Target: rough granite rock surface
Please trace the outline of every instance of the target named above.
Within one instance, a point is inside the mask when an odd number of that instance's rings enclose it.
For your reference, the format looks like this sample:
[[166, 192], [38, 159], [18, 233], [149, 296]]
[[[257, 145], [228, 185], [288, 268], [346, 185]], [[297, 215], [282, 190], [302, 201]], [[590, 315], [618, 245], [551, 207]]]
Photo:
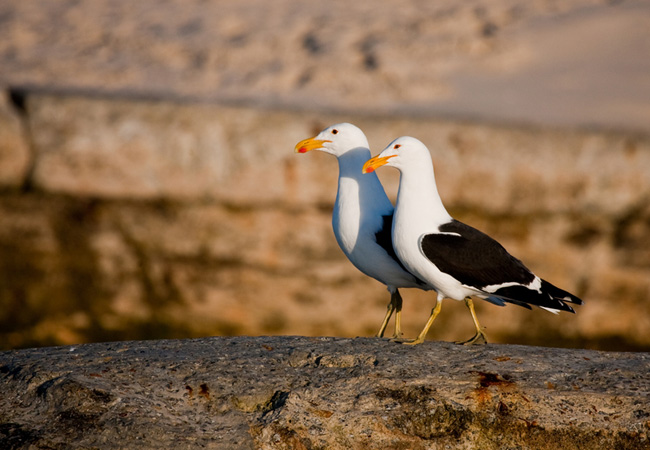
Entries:
[[122, 448], [317, 449], [583, 449], [592, 448], [641, 449], [650, 445], [650, 353], [615, 353], [503, 345], [468, 347], [433, 341], [412, 348], [384, 340], [290, 337], [241, 337], [111, 343], [0, 352], [0, 449]]

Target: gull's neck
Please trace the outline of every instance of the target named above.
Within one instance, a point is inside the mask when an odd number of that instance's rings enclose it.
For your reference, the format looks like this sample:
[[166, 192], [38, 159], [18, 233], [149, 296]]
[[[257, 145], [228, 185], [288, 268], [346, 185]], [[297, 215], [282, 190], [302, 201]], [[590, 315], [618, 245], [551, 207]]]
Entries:
[[401, 173], [396, 205], [394, 226], [402, 227], [415, 228], [420, 232], [424, 232], [435, 229], [443, 223], [449, 222], [452, 218], [444, 207], [437, 188], [432, 161], [428, 158], [423, 158], [419, 162], [400, 169]]
[[362, 179], [363, 175], [362, 172], [362, 168], [364, 164], [371, 156], [370, 150], [366, 147], [361, 147], [361, 146], [350, 150], [337, 158], [339, 165], [340, 176], [344, 176], [357, 179]]
[[336, 237], [342, 249], [349, 255], [357, 244], [357, 239], [364, 228], [380, 229], [382, 221], [381, 215], [392, 214], [393, 207], [375, 173], [363, 174], [362, 169], [364, 164], [371, 156], [369, 148], [358, 147], [338, 157], [339, 169], [338, 189], [332, 219], [332, 223]]
[[379, 208], [384, 209], [388, 208], [392, 210], [392, 206], [384, 192], [383, 187], [375, 173], [363, 174], [362, 169], [365, 162], [371, 157], [370, 150], [364, 147], [357, 147], [338, 157], [339, 169], [339, 174], [337, 198], [337, 203], [343, 202], [351, 204], [358, 208], [362, 204], [365, 210]]

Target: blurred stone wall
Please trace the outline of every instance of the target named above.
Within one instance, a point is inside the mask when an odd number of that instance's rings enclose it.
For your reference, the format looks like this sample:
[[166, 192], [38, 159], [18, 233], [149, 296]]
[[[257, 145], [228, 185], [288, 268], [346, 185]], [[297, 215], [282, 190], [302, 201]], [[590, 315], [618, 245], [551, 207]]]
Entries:
[[[628, 349], [650, 349], [650, 204], [650, 139], [641, 135], [492, 125], [424, 119], [306, 113], [283, 110], [23, 92], [5, 92], [2, 102], [0, 145], [3, 190], [0, 195], [0, 340], [3, 348], [104, 340], [246, 334], [370, 335], [376, 332], [389, 297], [381, 284], [358, 273], [338, 249], [329, 223], [336, 189], [337, 167], [335, 159], [321, 153], [293, 154], [294, 143], [337, 121], [348, 120], [365, 129], [375, 153], [398, 134], [416, 135], [431, 148], [442, 198], [455, 216], [491, 234], [543, 277], [585, 299], [576, 316], [480, 304], [479, 315], [492, 341]], [[462, 339], [472, 334], [471, 320], [462, 303], [448, 301], [430, 336], [435, 339]], [[423, 324], [433, 303], [433, 295], [408, 289], [405, 293], [404, 325], [407, 335], [415, 335]], [[388, 169], [379, 172], [390, 195], [396, 194], [397, 172]]]
[[[479, 314], [491, 341], [616, 349], [650, 349], [650, 71], [648, 25], [650, 3], [643, 1], [568, 0], [563, 2], [504, 0], [386, 2], [334, 0], [330, 2], [181, 0], [5, 1], [0, 7], [0, 348], [125, 339], [248, 334], [367, 336], [376, 333], [389, 297], [382, 285], [357, 272], [338, 249], [330, 225], [337, 175], [337, 161], [323, 153], [293, 154], [294, 144], [335, 122], [351, 121], [366, 131], [374, 154], [399, 135], [414, 135], [430, 147], [443, 200], [455, 216], [491, 234], [542, 277], [583, 297], [586, 303], [575, 316], [479, 304]], [[448, 301], [430, 339], [465, 340], [474, 330], [463, 304]], [[421, 329], [433, 304], [432, 294], [405, 290], [404, 330], [411, 337]], [[396, 194], [397, 172], [387, 168], [378, 173], [391, 197]]]

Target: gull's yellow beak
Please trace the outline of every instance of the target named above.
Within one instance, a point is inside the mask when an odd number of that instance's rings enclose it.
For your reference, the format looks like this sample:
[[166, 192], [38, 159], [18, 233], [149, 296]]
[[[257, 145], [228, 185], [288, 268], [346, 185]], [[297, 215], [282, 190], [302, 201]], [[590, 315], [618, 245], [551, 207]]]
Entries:
[[367, 174], [365, 173], [370, 173], [374, 171], [378, 168], [386, 164], [388, 160], [397, 155], [390, 155], [382, 157], [379, 155], [368, 160], [364, 165], [362, 169], [362, 173]]
[[295, 147], [295, 153], [305, 153], [312, 150], [322, 148], [324, 143], [332, 142], [328, 140], [320, 140], [315, 138], [310, 138], [299, 142]]

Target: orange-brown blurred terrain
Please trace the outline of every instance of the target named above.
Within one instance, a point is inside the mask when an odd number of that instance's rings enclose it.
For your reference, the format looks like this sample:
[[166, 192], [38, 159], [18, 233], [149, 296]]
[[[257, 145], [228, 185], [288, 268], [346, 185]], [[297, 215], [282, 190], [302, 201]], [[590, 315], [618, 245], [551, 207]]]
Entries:
[[[56, 2], [7, 0], [0, 8], [0, 349], [111, 340], [251, 334], [366, 336], [376, 333], [389, 298], [384, 286], [358, 272], [339, 251], [330, 226], [338, 169], [333, 157], [318, 153], [294, 155], [293, 145], [334, 122], [351, 121], [366, 131], [374, 155], [395, 137], [406, 134], [419, 138], [431, 149], [441, 196], [454, 216], [492, 235], [542, 277], [586, 300], [575, 316], [479, 303], [478, 312], [489, 338], [495, 342], [650, 351], [650, 58], [650, 3], [642, 1], [424, 1], [390, 2], [137, 1]], [[428, 338], [448, 340], [468, 339], [474, 328], [463, 304], [449, 300]], [[409, 337], [418, 333], [434, 303], [432, 294], [405, 289], [403, 327]], [[391, 198], [397, 193], [397, 173], [388, 169], [379, 174]]]

